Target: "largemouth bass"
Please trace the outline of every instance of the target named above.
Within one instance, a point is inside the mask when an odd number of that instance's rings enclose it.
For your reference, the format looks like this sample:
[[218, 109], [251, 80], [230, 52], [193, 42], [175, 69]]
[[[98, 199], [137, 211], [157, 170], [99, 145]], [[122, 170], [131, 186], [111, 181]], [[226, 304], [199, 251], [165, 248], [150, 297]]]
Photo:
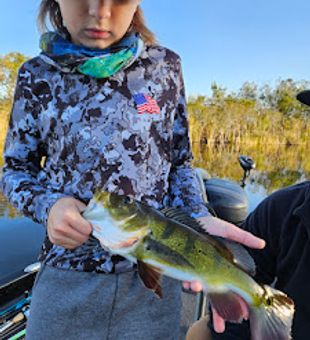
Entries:
[[[158, 296], [162, 297], [160, 278], [162, 274], [182, 281], [200, 281], [213, 306], [226, 321], [241, 322], [242, 318], [242, 310], [238, 297], [242, 297], [248, 305], [250, 313], [250, 326], [253, 340], [286, 340], [291, 339], [291, 328], [294, 311], [294, 303], [285, 294], [266, 285], [260, 285], [252, 277], [255, 271], [255, 265], [253, 260], [244, 248], [238, 244], [219, 237], [212, 236], [203, 230], [198, 221], [178, 210], [169, 208], [159, 211], [131, 198], [105, 192], [98, 192], [92, 198], [82, 215], [93, 224], [93, 234], [100, 242], [103, 247], [111, 253], [120, 255], [136, 263], [139, 275], [146, 287], [155, 292]], [[128, 242], [128, 246], [123, 246], [124, 242]]]

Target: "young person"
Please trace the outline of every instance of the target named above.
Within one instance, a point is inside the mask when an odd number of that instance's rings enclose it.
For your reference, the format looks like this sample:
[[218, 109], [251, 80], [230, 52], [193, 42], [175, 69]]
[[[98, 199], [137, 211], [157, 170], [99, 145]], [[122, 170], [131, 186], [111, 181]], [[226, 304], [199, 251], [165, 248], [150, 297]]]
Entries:
[[[310, 256], [310, 181], [305, 182], [290, 186], [277, 191], [265, 199], [249, 216], [243, 225], [244, 229], [266, 240], [266, 247], [262, 250], [249, 250], [256, 264], [256, 280], [264, 284], [270, 284], [275, 283], [275, 288], [284, 292], [293, 299], [295, 306], [295, 312], [291, 337], [295, 340], [303, 340], [308, 339], [310, 331], [310, 294], [309, 290], [310, 278], [309, 266]], [[251, 339], [249, 321], [241, 324], [228, 324], [225, 332], [220, 334], [214, 331], [212, 324], [207, 317], [201, 319], [189, 329], [186, 340], [247, 340]], [[298, 94], [297, 99], [310, 107], [310, 91], [306, 90]]]
[[[139, 280], [133, 264], [118, 256], [112, 256], [101, 248], [100, 244], [89, 237], [93, 227], [80, 214], [96, 190], [100, 189], [130, 196], [159, 209], [168, 205], [182, 209], [200, 220], [203, 226], [212, 233], [236, 240], [253, 247], [263, 247], [263, 241], [225, 222], [211, 217], [202, 200], [190, 164], [191, 158], [185, 97], [180, 60], [177, 54], [155, 43], [155, 37], [145, 25], [138, 0], [42, 0], [38, 19], [43, 27], [48, 17], [55, 30], [41, 35], [41, 55], [28, 61], [20, 68], [4, 154], [5, 160], [2, 182], [3, 192], [17, 208], [47, 228], [47, 235], [40, 257], [43, 264], [34, 286], [30, 317], [27, 327], [27, 339], [168, 339], [178, 339], [180, 307], [180, 284], [165, 277], [163, 284], [164, 299], [160, 300], [145, 288]], [[202, 288], [195, 282], [185, 284], [196, 290]]]

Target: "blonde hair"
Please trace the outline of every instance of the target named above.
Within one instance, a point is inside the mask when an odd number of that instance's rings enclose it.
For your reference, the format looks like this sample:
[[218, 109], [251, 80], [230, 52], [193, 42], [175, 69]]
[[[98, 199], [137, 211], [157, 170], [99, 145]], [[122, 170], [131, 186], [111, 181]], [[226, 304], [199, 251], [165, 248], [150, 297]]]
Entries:
[[[42, 33], [48, 30], [47, 23], [48, 19], [54, 29], [66, 34], [69, 35], [69, 33], [63, 24], [63, 20], [61, 14], [59, 5], [56, 1], [52, 0], [41, 0], [37, 20], [39, 29]], [[142, 9], [139, 5], [133, 17], [132, 23], [127, 31], [134, 31], [138, 32], [143, 40], [147, 44], [156, 44], [157, 42], [155, 35], [146, 25]]]

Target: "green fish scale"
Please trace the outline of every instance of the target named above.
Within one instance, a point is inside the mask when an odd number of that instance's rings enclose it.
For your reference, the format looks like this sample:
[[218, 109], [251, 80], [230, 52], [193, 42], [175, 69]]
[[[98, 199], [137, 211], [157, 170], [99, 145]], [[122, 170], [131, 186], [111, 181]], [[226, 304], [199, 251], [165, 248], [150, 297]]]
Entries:
[[198, 233], [174, 220], [166, 218], [163, 214], [145, 206], [143, 212], [133, 204], [124, 205], [122, 199], [114, 196], [115, 201], [111, 202], [109, 193], [101, 193], [95, 196], [118, 222], [127, 221], [123, 224], [122, 228], [128, 231], [134, 231], [141, 230], [142, 239], [138, 243], [130, 255], [142, 261], [148, 259], [152, 260], [167, 268], [167, 273], [169, 276], [169, 269], [174, 268], [186, 273], [194, 279], [197, 279], [210, 288], [219, 288], [221, 287], [241, 293], [245, 300], [254, 307], [258, 307], [262, 304], [267, 304], [264, 289], [255, 282], [249, 275], [232, 263], [221, 253], [220, 248], [216, 247], [216, 241], [211, 236], [210, 241], [204, 236]]
[[[173, 268], [178, 269], [187, 273], [194, 278], [197, 278], [210, 288], [231, 287], [236, 287], [235, 292], [244, 292], [243, 297], [253, 306], [257, 307], [264, 303], [263, 294], [263, 289], [246, 273], [227, 260], [205, 237], [191, 230], [180, 225], [179, 223], [156, 216], [156, 218], [151, 218], [148, 226], [151, 231], [151, 238], [161, 245], [160, 247], [147, 248], [147, 238], [136, 249], [134, 256], [141, 260], [148, 258], [168, 267], [173, 263]], [[163, 249], [168, 249], [169, 251], [163, 252]], [[178, 255], [179, 261], [175, 260]], [[186, 266], [185, 259], [188, 264]]]

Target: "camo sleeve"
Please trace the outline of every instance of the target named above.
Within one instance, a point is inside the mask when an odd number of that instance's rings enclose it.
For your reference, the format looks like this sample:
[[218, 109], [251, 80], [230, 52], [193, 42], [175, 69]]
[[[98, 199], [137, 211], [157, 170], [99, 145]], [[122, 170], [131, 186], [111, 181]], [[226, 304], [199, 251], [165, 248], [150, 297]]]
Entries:
[[31, 74], [24, 65], [19, 70], [10, 119], [4, 151], [4, 159], [5, 163], [2, 172], [2, 177], [0, 183], [0, 188], [13, 206], [35, 221], [44, 225], [47, 225], [47, 218], [50, 207], [60, 198], [64, 196], [62, 193], [54, 192], [39, 184], [37, 177], [41, 168], [41, 162], [46, 153], [44, 143], [40, 137], [40, 132], [38, 128], [37, 119], [40, 109], [40, 105], [33, 90], [33, 82]]
[[176, 73], [178, 73], [178, 99], [175, 112], [173, 131], [172, 162], [172, 166], [170, 174], [170, 180], [169, 185], [170, 189], [169, 196], [171, 206], [181, 209], [195, 218], [210, 215], [209, 211], [205, 205], [193, 170], [191, 166], [191, 162], [193, 158], [189, 138], [189, 125], [187, 115], [185, 90], [181, 67], [180, 60], [178, 60]]

